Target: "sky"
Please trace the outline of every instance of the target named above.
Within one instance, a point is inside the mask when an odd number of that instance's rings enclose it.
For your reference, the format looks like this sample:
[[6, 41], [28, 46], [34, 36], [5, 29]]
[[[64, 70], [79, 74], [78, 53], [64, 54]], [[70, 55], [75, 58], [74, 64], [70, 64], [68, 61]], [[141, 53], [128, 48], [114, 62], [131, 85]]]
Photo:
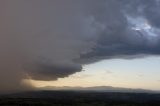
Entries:
[[69, 76], [69, 77], [64, 78], [60, 78], [56, 81], [39, 81], [31, 80], [31, 83], [35, 85], [37, 87], [56, 86], [60, 87], [67, 86], [75, 87], [76, 86], [83, 87], [102, 86], [125, 87], [123, 88], [139, 88], [155, 90], [159, 90], [160, 88], [160, 76], [159, 78], [160, 73], [159, 68], [160, 70], [160, 57], [147, 57], [146, 59], [142, 58], [138, 59], [130, 60], [119, 59], [105, 60], [91, 64], [83, 66], [83, 70], [82, 72], [78, 72]]
[[159, 13], [160, 5], [160, 0], [1, 0], [0, 3], [0, 61], [0, 92], [11, 92], [37, 89], [37, 87], [44, 86], [96, 86], [100, 85], [121, 87], [153, 89], [160, 90], [159, 77], [158, 79], [159, 74], [160, 42], [160, 11]]

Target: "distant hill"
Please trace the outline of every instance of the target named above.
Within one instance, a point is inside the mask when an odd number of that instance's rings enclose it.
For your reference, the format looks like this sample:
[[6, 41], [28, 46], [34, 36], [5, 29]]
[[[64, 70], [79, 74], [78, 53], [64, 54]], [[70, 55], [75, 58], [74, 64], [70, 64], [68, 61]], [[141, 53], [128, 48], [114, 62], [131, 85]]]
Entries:
[[101, 86], [87, 87], [71, 87], [67, 86], [59, 87], [51, 86], [47, 86], [45, 87], [41, 87], [40, 90], [69, 90], [73, 91], [71, 90], [76, 91], [90, 91], [105, 92], [124, 92], [139, 93], [160, 93], [160, 91], [156, 91], [144, 89], [139, 89], [125, 88], [119, 87], [105, 86]]

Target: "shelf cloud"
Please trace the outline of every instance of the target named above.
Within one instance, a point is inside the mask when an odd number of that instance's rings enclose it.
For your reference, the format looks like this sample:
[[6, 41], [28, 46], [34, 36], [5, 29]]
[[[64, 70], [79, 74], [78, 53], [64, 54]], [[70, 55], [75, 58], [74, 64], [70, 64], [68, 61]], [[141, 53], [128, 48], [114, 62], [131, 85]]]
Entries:
[[0, 56], [0, 91], [5, 91], [20, 90], [26, 88], [33, 88], [20, 83], [22, 80], [30, 78], [37, 80], [55, 80], [58, 78], [62, 78], [74, 73], [82, 70], [82, 65], [102, 60], [102, 59], [121, 58], [138, 58], [139, 56], [158, 55], [160, 54], [160, 25], [159, 21], [160, 15], [159, 11], [160, 7], [160, 0], [98, 0], [30, 0], [0, 0], [0, 47], [1, 51]]

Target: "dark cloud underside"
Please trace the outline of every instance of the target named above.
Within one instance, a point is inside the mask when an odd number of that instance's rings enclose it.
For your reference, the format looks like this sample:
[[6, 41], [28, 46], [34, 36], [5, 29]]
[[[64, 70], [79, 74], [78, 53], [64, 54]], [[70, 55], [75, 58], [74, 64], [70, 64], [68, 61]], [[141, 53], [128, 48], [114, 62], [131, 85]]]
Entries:
[[[160, 4], [159, 0], [0, 0], [0, 48], [2, 52], [0, 54], [1, 59], [0, 62], [0, 81], [1, 91], [6, 89], [10, 90], [12, 88], [19, 90], [25, 88], [20, 83], [22, 79], [32, 78], [38, 80], [56, 80], [57, 78], [66, 77], [69, 75], [82, 70], [82, 65], [98, 61], [103, 59], [116, 58], [127, 58], [131, 56], [135, 58], [139, 55], [160, 55], [160, 29], [159, 31], [160, 23], [159, 19], [160, 17]], [[139, 18], [140, 22], [136, 22]], [[142, 22], [141, 26], [139, 25]]]

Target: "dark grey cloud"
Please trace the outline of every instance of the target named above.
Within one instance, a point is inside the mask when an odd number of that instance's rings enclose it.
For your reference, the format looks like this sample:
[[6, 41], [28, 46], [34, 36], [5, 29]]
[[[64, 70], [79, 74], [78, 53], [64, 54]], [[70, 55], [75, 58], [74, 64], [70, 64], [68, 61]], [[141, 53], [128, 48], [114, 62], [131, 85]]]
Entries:
[[158, 0], [146, 0], [148, 1], [144, 0], [136, 0], [132, 1], [122, 0], [122, 4], [125, 4], [125, 11], [129, 12], [127, 13], [133, 15], [133, 16], [137, 15], [141, 15], [145, 17], [150, 23], [151, 24], [156, 27], [160, 27], [160, 21], [159, 23], [160, 13], [159, 11], [160, 7], [160, 1]]
[[[47, 63], [49, 64], [45, 63], [41, 63], [36, 65], [35, 65], [31, 68], [27, 69], [30, 71], [28, 71], [28, 72], [31, 78], [37, 80], [56, 80], [58, 78], [63, 77], [67, 77], [69, 75], [82, 70], [82, 66], [78, 64], [70, 63], [53, 63], [55, 64]], [[28, 69], [32, 69], [33, 70], [30, 70]]]
[[[102, 9], [98, 11], [93, 14], [89, 14], [92, 15], [95, 19], [95, 23], [100, 23], [104, 25], [104, 30], [99, 33], [98, 38], [96, 44], [92, 49], [91, 51], [85, 54], [81, 54], [81, 58], [80, 56], [82, 62], [87, 62], [85, 61], [92, 62], [97, 61], [106, 58], [128, 58], [132, 57], [136, 58], [136, 55], [159, 55], [160, 53], [160, 48], [159, 50], [160, 42], [159, 44], [160, 39], [158, 26], [159, 20], [159, 2], [158, 0], [147, 0], [149, 1], [143, 0], [137, 0], [131, 1], [125, 0], [119, 1], [113, 0], [112, 2], [109, 0], [104, 2], [108, 3], [105, 8], [99, 8], [97, 9]], [[135, 21], [137, 20], [128, 20], [128, 17], [136, 18], [140, 18], [144, 19], [144, 22], [147, 21], [145, 24], [147, 23], [151, 25], [148, 27], [152, 27], [150, 29], [140, 30], [135, 30], [131, 27], [131, 23], [134, 23], [128, 21]], [[138, 25], [143, 23], [136, 22], [133, 22]], [[147, 26], [143, 25], [143, 28]], [[158, 30], [154, 32], [153, 30]], [[146, 32], [144, 31], [147, 30]]]
[[[0, 86], [4, 86], [4, 88], [0, 88], [1, 91], [6, 89], [10, 90], [10, 88], [18, 89], [25, 88], [21, 84], [21, 80], [30, 78], [38, 80], [55, 80], [58, 78], [62, 78], [74, 73], [82, 70], [82, 65], [98, 61], [103, 59], [116, 58], [128, 58], [130, 57], [135, 58], [140, 55], [146, 56], [147, 55], [160, 55], [160, 38], [159, 36], [160, 32], [159, 27], [160, 25], [158, 20], [160, 16], [158, 0], [88, 0], [0, 0], [0, 47], [1, 51], [0, 58], [1, 56], [0, 64]], [[11, 82], [13, 84], [7, 84]]]

